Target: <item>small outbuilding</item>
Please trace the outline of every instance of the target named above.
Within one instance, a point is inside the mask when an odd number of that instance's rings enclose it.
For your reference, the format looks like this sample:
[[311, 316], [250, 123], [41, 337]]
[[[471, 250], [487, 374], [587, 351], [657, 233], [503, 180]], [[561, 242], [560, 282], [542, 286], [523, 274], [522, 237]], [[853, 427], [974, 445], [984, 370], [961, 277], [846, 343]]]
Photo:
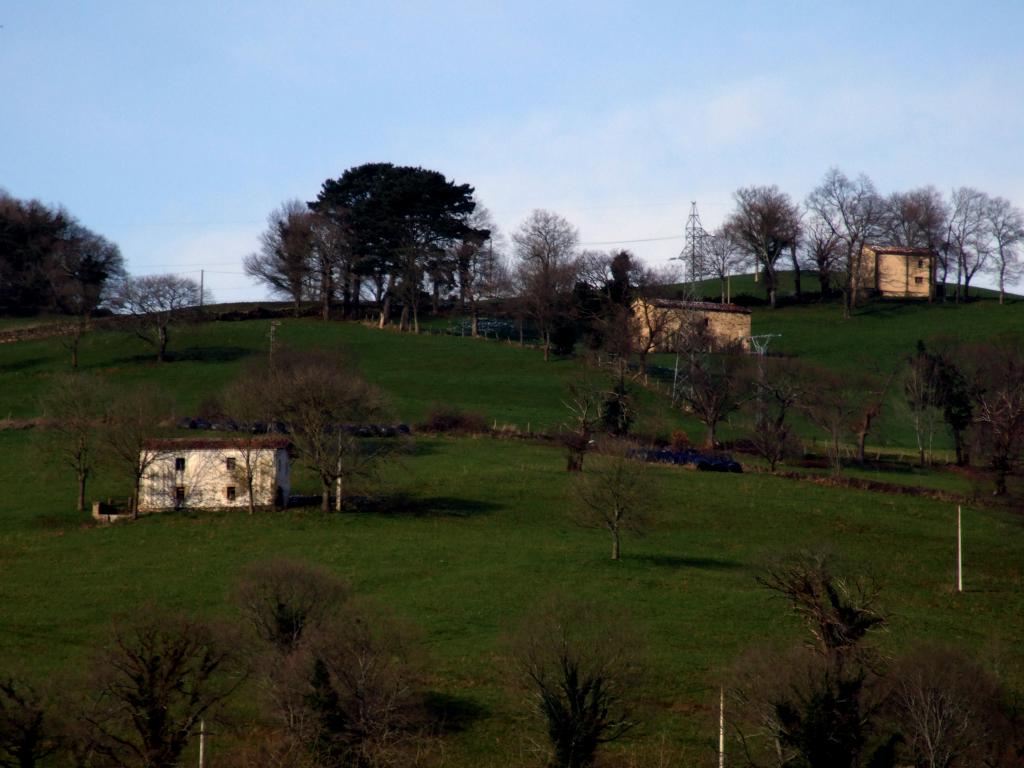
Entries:
[[249, 506], [249, 480], [251, 476], [254, 507], [286, 506], [290, 492], [290, 477], [289, 442], [286, 438], [267, 436], [233, 438], [183, 438], [153, 439], [146, 442], [140, 455], [140, 464], [145, 470], [140, 483], [139, 512], [150, 512], [184, 509], [245, 508]]
[[859, 293], [875, 293], [883, 297], [904, 298], [931, 298], [935, 279], [936, 259], [934, 253], [928, 249], [874, 245], [865, 245], [862, 250], [857, 288]]
[[642, 345], [654, 337], [653, 351], [673, 351], [681, 334], [694, 327], [703, 327], [716, 346], [727, 346], [738, 343], [745, 350], [749, 348], [749, 338], [751, 334], [751, 311], [735, 304], [653, 298], [649, 299], [639, 298], [633, 302], [633, 313]]

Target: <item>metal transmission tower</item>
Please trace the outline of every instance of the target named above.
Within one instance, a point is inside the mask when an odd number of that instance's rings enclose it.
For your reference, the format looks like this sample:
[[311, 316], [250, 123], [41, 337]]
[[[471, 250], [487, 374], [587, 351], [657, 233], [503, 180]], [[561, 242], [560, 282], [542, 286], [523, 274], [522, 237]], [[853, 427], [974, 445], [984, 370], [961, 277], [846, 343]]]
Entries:
[[688, 282], [695, 283], [703, 278], [707, 272], [706, 258], [711, 236], [703, 228], [697, 208], [697, 202], [692, 200], [690, 213], [685, 228], [685, 241], [684, 248], [678, 259], [684, 262], [687, 273], [686, 277]]

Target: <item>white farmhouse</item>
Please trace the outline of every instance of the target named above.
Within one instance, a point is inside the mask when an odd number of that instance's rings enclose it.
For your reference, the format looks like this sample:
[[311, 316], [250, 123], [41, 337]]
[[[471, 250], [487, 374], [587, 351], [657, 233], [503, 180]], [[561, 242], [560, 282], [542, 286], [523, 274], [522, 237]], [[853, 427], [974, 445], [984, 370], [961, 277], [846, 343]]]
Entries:
[[139, 512], [149, 512], [180, 509], [244, 508], [249, 506], [248, 480], [251, 473], [254, 503], [257, 507], [286, 506], [290, 491], [289, 442], [286, 438], [261, 436], [234, 438], [181, 438], [155, 439], [147, 441], [140, 456], [140, 464], [145, 470], [140, 485]]

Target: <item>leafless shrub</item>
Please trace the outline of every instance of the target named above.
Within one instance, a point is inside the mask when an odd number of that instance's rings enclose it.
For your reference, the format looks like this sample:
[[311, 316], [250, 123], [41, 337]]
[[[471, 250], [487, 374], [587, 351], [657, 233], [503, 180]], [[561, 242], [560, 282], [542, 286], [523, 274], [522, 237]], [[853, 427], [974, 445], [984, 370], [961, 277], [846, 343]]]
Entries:
[[560, 768], [584, 768], [592, 765], [600, 745], [617, 740], [635, 726], [632, 703], [634, 686], [639, 684], [641, 675], [637, 659], [638, 644], [621, 621], [602, 616], [588, 606], [557, 596], [541, 605], [524, 619], [510, 642], [510, 652], [519, 683], [526, 687], [531, 709], [541, 716], [551, 748], [550, 765]]
[[259, 639], [283, 656], [296, 650], [307, 632], [318, 630], [339, 613], [351, 594], [348, 585], [338, 577], [323, 568], [299, 561], [279, 558], [271, 560], [252, 563], [242, 571], [234, 591], [234, 602]]
[[999, 765], [1011, 740], [1010, 725], [1004, 711], [1004, 692], [994, 676], [961, 651], [935, 646], [921, 646], [897, 661], [889, 671], [889, 714], [895, 728], [902, 734], [902, 755], [914, 765], [926, 768], [956, 768], [960, 766]]
[[644, 463], [629, 458], [627, 445], [609, 445], [601, 456], [596, 459], [588, 472], [579, 474], [572, 486], [572, 494], [575, 501], [574, 519], [581, 525], [606, 529], [612, 540], [611, 559], [619, 561], [621, 552], [621, 536], [624, 531], [643, 532], [649, 521], [648, 509], [657, 504], [657, 477]]
[[0, 680], [0, 768], [32, 768], [61, 750], [63, 737], [61, 725], [57, 719], [54, 704], [46, 693], [20, 678], [6, 676]]
[[83, 753], [90, 755], [93, 764], [121, 766], [175, 766], [202, 719], [210, 719], [237, 688], [243, 679], [231, 641], [223, 637], [208, 624], [187, 617], [155, 615], [135, 623], [116, 625], [112, 638], [94, 661], [89, 697], [82, 716], [84, 743]]

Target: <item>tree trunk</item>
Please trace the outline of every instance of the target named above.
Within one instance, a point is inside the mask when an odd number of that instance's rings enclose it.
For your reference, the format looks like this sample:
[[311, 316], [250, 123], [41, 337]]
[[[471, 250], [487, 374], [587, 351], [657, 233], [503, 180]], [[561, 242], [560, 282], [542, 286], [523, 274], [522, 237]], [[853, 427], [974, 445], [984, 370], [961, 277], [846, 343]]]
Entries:
[[418, 308], [417, 303], [414, 303], [412, 308], [413, 328], [413, 332], [418, 335], [420, 332], [420, 327], [418, 317]]
[[169, 335], [167, 326], [163, 325], [158, 328], [158, 337], [157, 362], [163, 362], [165, 358], [165, 353], [169, 340]]
[[544, 331], [543, 336], [543, 359], [548, 362], [550, 353], [550, 334], [546, 331]]
[[612, 538], [611, 560], [620, 561], [620, 535], [617, 529], [613, 528], [611, 532]]
[[390, 294], [385, 294], [381, 305], [379, 323], [379, 328], [383, 329], [387, 323], [390, 312]]
[[794, 283], [795, 297], [799, 303], [802, 299], [801, 271], [796, 249], [794, 246], [791, 250], [791, 255], [794, 271]]
[[254, 515], [255, 511], [255, 503], [253, 483], [253, 473], [249, 471], [247, 479], [247, 487], [249, 502], [248, 506], [250, 516]]
[[330, 496], [331, 484], [329, 480], [322, 480], [322, 487], [321, 510], [325, 515], [330, 513]]
[[969, 466], [969, 457], [964, 442], [962, 430], [953, 430], [953, 434], [956, 460], [956, 466]]
[[399, 330], [404, 333], [408, 328], [409, 309], [407, 304], [402, 306], [402, 310], [400, 315]]
[[713, 422], [706, 425], [707, 429], [706, 443], [706, 447], [711, 450], [715, 450], [716, 424]]
[[478, 310], [474, 302], [471, 312], [471, 336], [475, 338], [479, 336], [478, 321]]
[[78, 484], [77, 497], [77, 512], [82, 514], [85, 510], [85, 502], [86, 490], [87, 474], [83, 471], [79, 471], [77, 475]]

